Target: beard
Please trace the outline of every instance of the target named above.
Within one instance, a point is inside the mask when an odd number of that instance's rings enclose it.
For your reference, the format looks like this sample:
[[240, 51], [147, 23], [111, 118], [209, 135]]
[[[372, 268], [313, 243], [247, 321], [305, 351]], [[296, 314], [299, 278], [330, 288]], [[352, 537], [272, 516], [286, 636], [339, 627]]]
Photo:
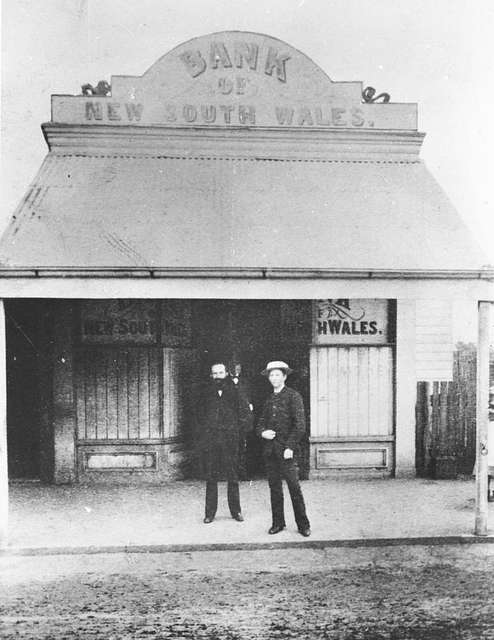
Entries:
[[213, 379], [214, 386], [218, 389], [224, 390], [225, 386], [226, 379], [221, 379], [215, 378], [217, 379]]

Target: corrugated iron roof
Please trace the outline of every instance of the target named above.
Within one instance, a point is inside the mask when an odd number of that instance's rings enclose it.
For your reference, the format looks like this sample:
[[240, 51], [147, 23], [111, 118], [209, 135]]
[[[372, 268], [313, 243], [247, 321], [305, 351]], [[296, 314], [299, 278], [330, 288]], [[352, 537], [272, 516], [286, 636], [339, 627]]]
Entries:
[[464, 270], [481, 268], [485, 260], [454, 208], [422, 162], [332, 161], [274, 161], [253, 159], [183, 158], [49, 153], [39, 173], [17, 209], [0, 243], [0, 265], [15, 268], [93, 268], [97, 267], [134, 268], [272, 268], [394, 270]]

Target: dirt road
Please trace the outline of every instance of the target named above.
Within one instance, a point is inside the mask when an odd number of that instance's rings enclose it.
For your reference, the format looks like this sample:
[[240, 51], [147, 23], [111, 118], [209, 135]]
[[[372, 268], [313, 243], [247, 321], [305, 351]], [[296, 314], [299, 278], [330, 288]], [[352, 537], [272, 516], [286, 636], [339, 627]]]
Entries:
[[124, 554], [12, 557], [0, 558], [0, 637], [4, 639], [114, 639], [147, 638], [251, 640], [282, 638], [344, 640], [465, 640], [494, 639], [494, 544], [476, 544], [456, 546], [424, 546], [311, 550], [295, 549], [148, 554]]

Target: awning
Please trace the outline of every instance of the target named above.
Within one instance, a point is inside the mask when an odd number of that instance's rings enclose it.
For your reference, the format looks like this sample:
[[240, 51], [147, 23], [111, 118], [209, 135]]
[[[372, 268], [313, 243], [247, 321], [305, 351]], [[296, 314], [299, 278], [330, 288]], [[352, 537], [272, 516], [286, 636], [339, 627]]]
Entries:
[[114, 155], [50, 153], [45, 159], [39, 173], [15, 213], [0, 243], [0, 266], [11, 268], [105, 268], [126, 269], [146, 268], [199, 269], [287, 269], [461, 271], [481, 269], [485, 259], [458, 214], [421, 161], [283, 160]]

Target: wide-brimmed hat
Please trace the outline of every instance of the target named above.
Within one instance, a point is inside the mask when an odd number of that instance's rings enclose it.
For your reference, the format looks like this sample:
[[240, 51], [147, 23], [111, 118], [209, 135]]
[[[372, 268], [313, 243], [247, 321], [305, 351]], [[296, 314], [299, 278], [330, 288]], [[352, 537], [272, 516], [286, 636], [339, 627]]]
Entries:
[[267, 364], [265, 369], [260, 373], [265, 376], [268, 376], [270, 371], [274, 369], [278, 369], [284, 371], [286, 375], [290, 375], [293, 371], [286, 362], [282, 361], [272, 361]]

